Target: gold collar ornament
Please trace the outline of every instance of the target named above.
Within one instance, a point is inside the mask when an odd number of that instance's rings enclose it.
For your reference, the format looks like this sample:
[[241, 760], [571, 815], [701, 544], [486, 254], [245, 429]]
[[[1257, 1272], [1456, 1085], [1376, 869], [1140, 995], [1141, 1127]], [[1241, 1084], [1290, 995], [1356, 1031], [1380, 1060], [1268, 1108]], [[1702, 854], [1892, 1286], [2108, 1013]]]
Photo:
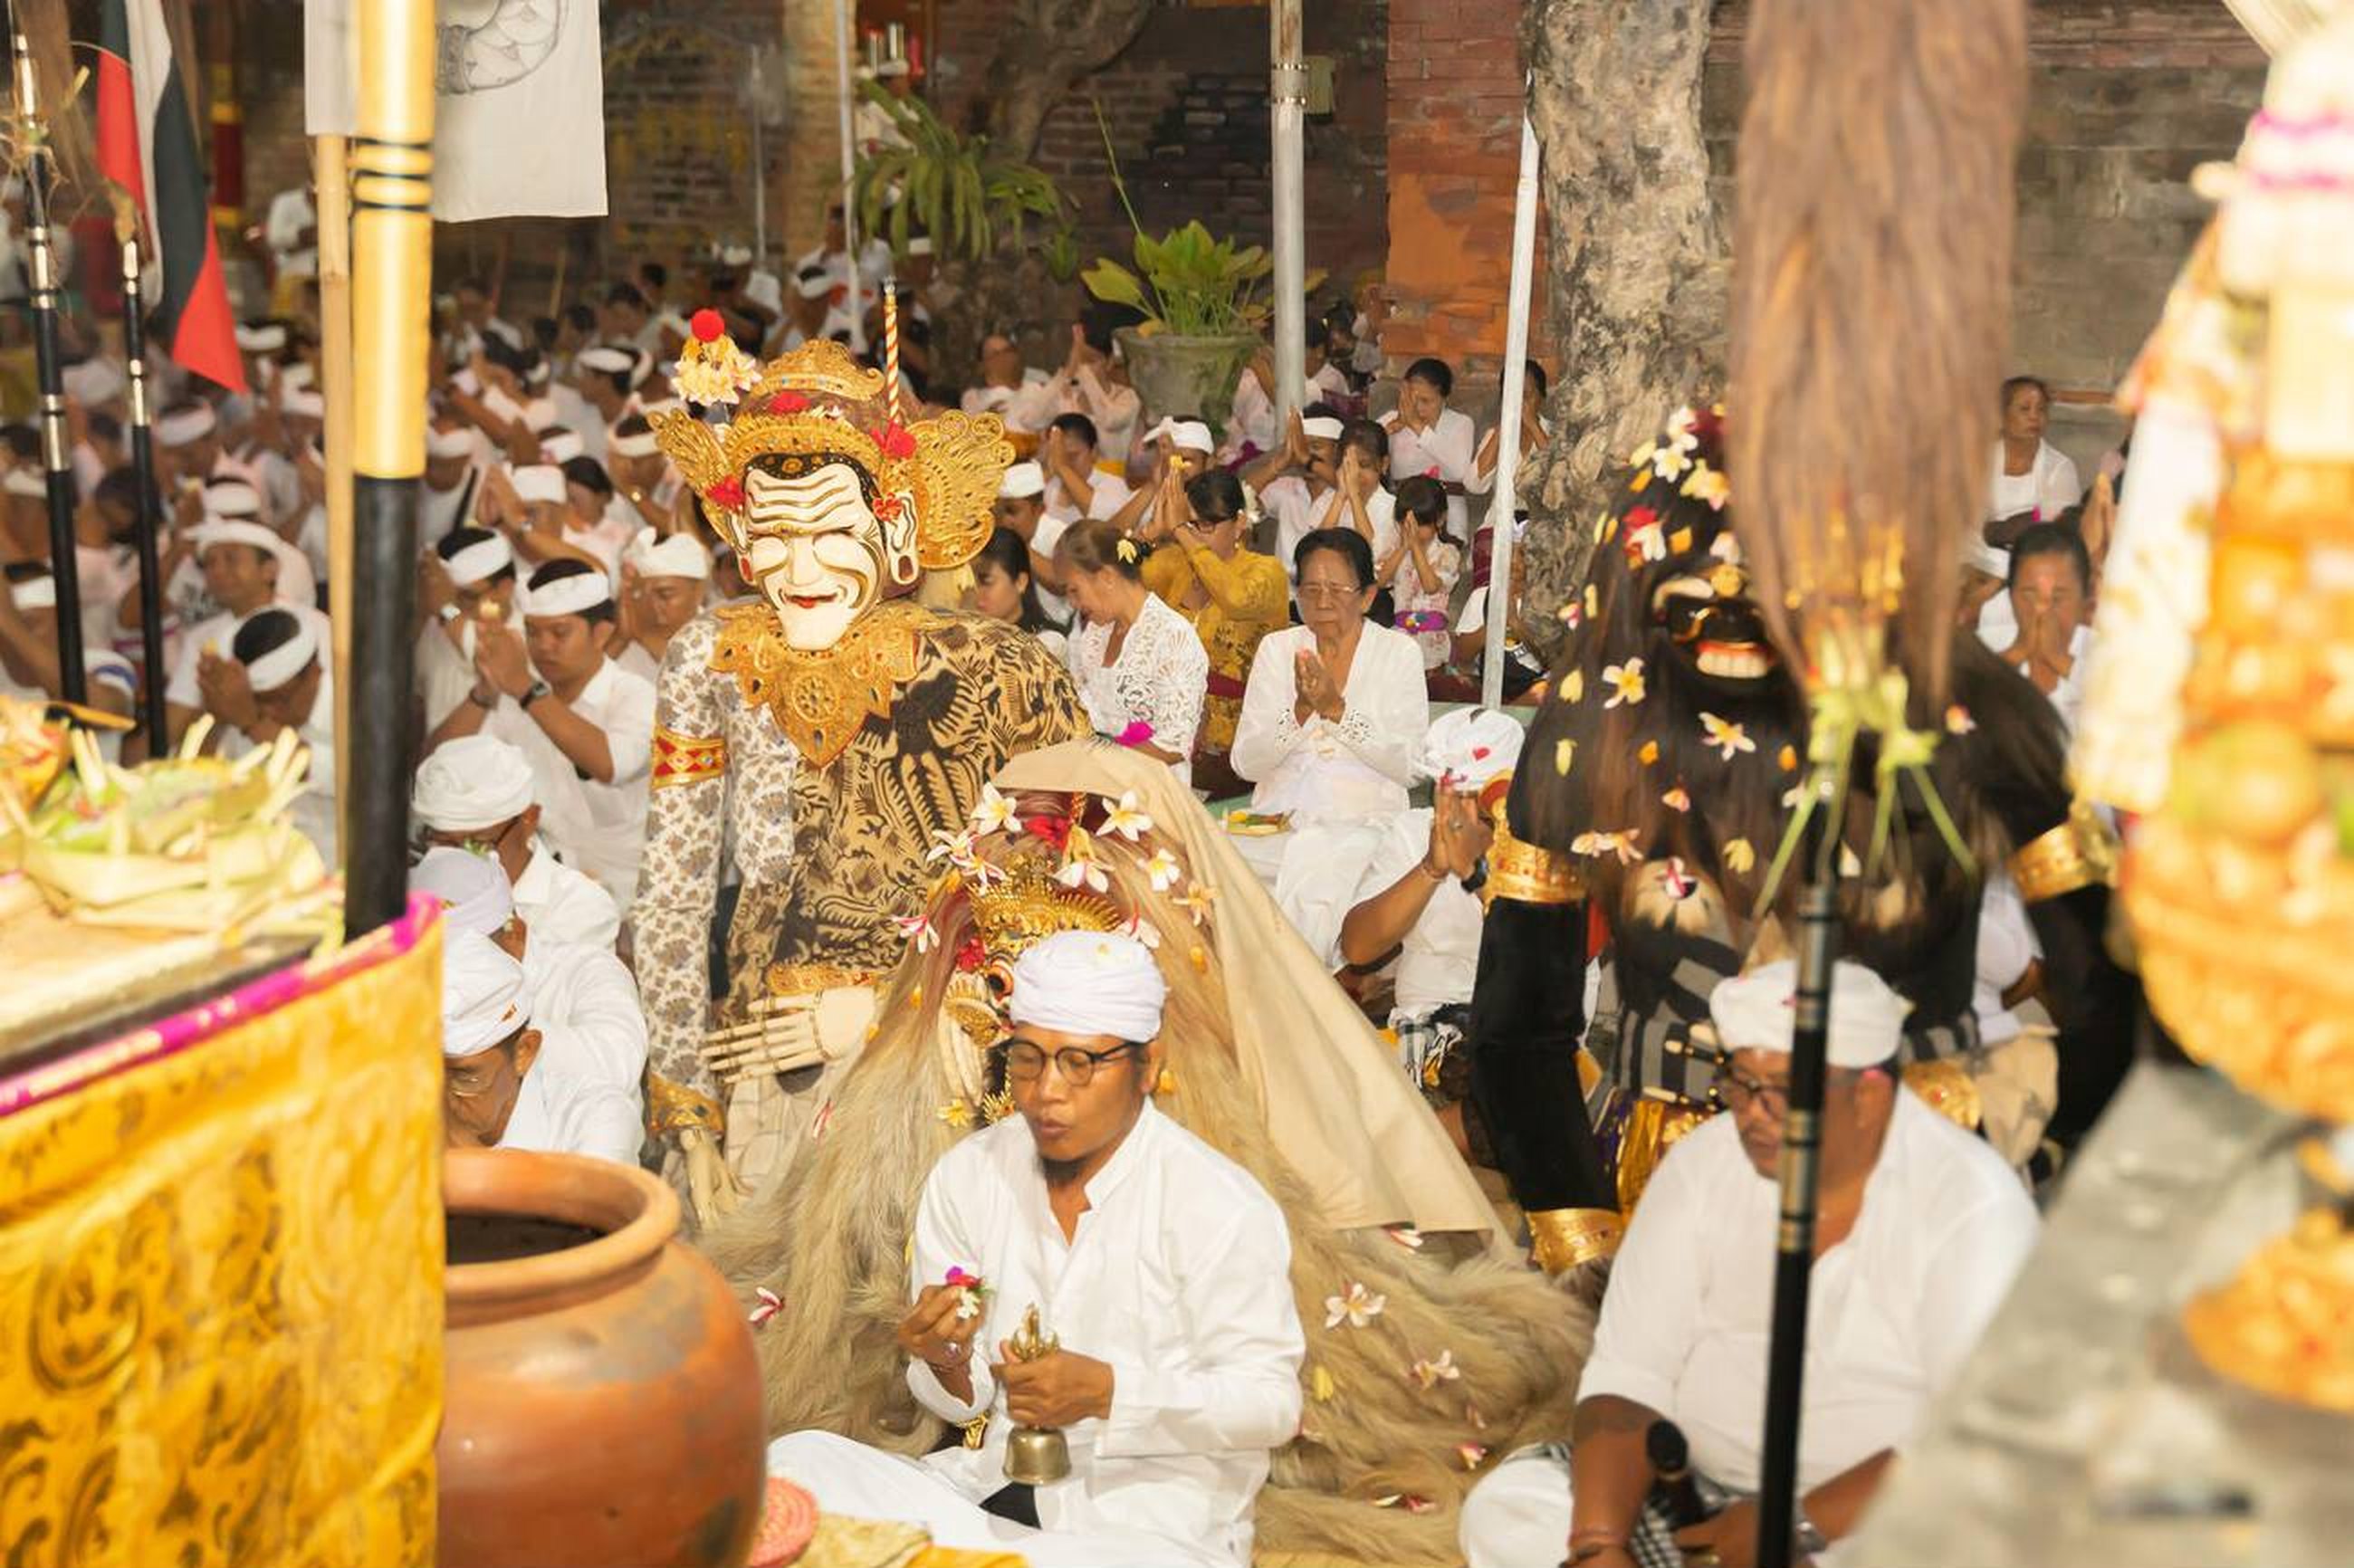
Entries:
[[934, 615], [910, 600], [885, 601], [854, 622], [838, 643], [823, 651], [805, 652], [790, 647], [772, 610], [765, 601], [721, 608], [709, 669], [736, 676], [747, 704], [767, 708], [810, 767], [825, 768], [843, 753], [868, 717], [888, 715], [899, 686], [916, 674], [920, 663], [923, 633]]

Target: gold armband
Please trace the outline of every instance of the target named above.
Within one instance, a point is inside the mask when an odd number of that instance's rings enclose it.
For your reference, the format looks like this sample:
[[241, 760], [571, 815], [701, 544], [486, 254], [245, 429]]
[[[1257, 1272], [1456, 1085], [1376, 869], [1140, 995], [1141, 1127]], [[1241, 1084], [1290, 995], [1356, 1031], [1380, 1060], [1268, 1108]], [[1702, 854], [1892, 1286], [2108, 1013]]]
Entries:
[[725, 1119], [719, 1104], [711, 1097], [649, 1072], [647, 1078], [647, 1124], [650, 1132], [657, 1137], [689, 1128], [706, 1131], [716, 1137], [724, 1134]]
[[655, 789], [697, 782], [724, 775], [727, 765], [727, 748], [724, 738], [687, 736], [659, 726], [654, 731], [651, 767], [651, 786]]
[[1533, 1259], [1547, 1275], [1557, 1277], [1587, 1262], [1615, 1255], [1624, 1235], [1624, 1220], [1617, 1210], [1606, 1209], [1570, 1209], [1529, 1212], [1525, 1216], [1530, 1225]]
[[2069, 819], [2020, 848], [2009, 859], [2009, 872], [2026, 904], [2032, 906], [2094, 885], [2114, 886], [2119, 850], [2115, 833], [2089, 803], [2080, 800], [2072, 805]]
[[1487, 876], [1481, 891], [1486, 899], [1504, 898], [1532, 905], [1554, 906], [1576, 903], [1586, 895], [1584, 882], [1570, 857], [1516, 839], [1498, 813], [1494, 834], [1487, 857]]
[[1964, 1062], [1953, 1056], [1909, 1063], [1902, 1070], [1903, 1084], [1927, 1106], [1966, 1131], [1976, 1132], [1983, 1119], [1983, 1101], [1976, 1077]]

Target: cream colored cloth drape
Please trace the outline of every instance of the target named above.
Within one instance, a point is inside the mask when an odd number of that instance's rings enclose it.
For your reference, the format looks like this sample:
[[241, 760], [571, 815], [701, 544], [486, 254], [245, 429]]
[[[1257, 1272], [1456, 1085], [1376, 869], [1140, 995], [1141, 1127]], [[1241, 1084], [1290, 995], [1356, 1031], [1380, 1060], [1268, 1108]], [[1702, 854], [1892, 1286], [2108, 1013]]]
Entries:
[[1113, 800], [1131, 790], [1153, 821], [1153, 832], [1182, 853], [1194, 880], [1214, 886], [1214, 948], [1225, 982], [1237, 1058], [1261, 1101], [1273, 1140], [1312, 1191], [1320, 1213], [1342, 1228], [1409, 1225], [1419, 1231], [1480, 1232], [1505, 1245], [1496, 1215], [1435, 1117], [1408, 1083], [1372, 1026], [1282, 916], [1224, 832], [1167, 768], [1124, 747], [1079, 740], [1014, 758], [992, 780], [1002, 792], [1081, 790]]

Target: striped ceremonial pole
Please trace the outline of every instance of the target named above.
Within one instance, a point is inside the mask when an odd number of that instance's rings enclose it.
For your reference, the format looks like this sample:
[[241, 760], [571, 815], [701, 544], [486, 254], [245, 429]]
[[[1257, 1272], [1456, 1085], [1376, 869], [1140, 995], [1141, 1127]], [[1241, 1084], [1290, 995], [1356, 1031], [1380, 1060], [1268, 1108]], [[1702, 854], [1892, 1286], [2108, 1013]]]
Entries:
[[902, 401], [900, 388], [900, 360], [898, 313], [896, 279], [885, 282], [883, 304], [883, 322], [885, 339], [884, 368], [886, 378], [886, 405], [888, 418], [894, 426], [902, 422]]
[[87, 703], [87, 682], [75, 535], [75, 486], [67, 437], [58, 330], [58, 284], [48, 209], [55, 163], [39, 114], [37, 78], [30, 45], [10, 5], [15, 69], [16, 136], [26, 159], [24, 180], [32, 277], [33, 320], [38, 386], [40, 439], [45, 468], [61, 697], [70, 704]]
[[434, 112], [434, 11], [430, 0], [358, 0], [357, 135], [352, 140], [353, 364], [370, 367], [356, 383], [354, 415], [354, 518], [351, 657], [353, 694], [351, 842], [346, 853], [346, 924], [354, 934], [376, 928], [402, 912], [406, 890], [411, 636], [416, 588], [416, 504], [424, 456], [432, 228], [429, 204]]

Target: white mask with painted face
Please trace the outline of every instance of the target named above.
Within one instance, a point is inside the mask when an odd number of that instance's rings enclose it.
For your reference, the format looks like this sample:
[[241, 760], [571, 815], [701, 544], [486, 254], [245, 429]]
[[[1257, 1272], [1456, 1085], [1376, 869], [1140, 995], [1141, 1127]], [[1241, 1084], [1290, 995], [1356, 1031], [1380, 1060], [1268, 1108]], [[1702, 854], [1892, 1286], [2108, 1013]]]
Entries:
[[779, 477], [756, 469], [746, 474], [743, 524], [751, 577], [777, 610], [788, 646], [809, 653], [834, 647], [855, 622], [893, 589], [913, 584], [920, 571], [915, 554], [913, 499], [901, 495], [892, 522], [884, 522], [864, 498], [856, 471], [846, 464], [833, 462], [803, 476]]

